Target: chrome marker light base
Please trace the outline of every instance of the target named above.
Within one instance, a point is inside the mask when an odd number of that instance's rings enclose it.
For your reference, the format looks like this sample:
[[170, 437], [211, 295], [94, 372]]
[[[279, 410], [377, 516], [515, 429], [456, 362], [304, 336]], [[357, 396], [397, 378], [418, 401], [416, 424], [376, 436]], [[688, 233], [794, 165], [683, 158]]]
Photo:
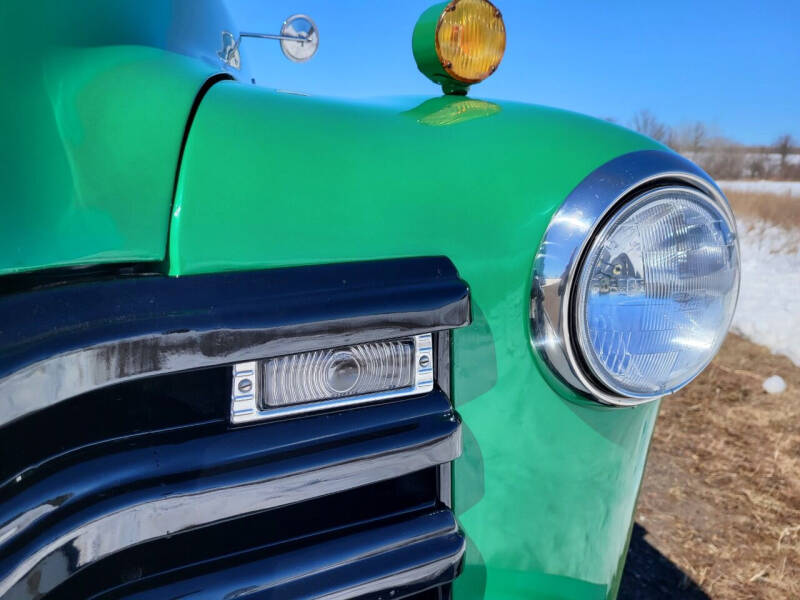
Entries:
[[580, 274], [581, 260], [608, 216], [632, 196], [657, 186], [678, 185], [696, 189], [710, 197], [716, 206], [735, 228], [735, 221], [727, 200], [711, 178], [691, 162], [671, 152], [653, 150], [636, 152], [621, 156], [601, 166], [584, 179], [569, 195], [551, 220], [535, 258], [533, 267], [530, 314], [531, 340], [537, 358], [568, 392], [576, 392], [581, 396], [608, 406], [632, 406], [657, 399], [653, 397], [639, 398], [625, 397], [611, 391], [593, 376], [585, 366], [573, 327], [573, 289]]

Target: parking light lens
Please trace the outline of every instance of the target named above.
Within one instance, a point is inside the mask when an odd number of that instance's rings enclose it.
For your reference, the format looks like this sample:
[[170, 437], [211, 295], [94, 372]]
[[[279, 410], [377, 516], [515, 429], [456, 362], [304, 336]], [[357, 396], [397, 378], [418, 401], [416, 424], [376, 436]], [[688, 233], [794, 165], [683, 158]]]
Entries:
[[265, 408], [274, 408], [339, 398], [396, 390], [412, 386], [416, 372], [414, 339], [407, 338], [297, 354], [266, 360], [263, 365], [264, 397]]

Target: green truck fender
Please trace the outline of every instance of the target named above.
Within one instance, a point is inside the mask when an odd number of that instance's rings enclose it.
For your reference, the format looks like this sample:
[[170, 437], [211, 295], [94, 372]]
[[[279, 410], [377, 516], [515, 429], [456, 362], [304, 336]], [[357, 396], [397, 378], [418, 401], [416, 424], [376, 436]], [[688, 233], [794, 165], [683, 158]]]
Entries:
[[460, 97], [387, 99], [368, 102], [347, 102], [290, 95], [225, 81], [213, 85], [202, 101], [189, 132], [178, 179], [168, 247], [168, 273], [178, 275], [413, 256], [446, 255], [471, 287], [474, 323], [453, 333], [453, 399], [464, 423], [464, 451], [454, 468], [454, 507], [469, 540], [464, 574], [455, 584], [455, 598], [528, 598], [533, 590], [542, 598], [607, 598], [616, 595], [658, 403], [614, 410], [575, 402], [554, 391], [532, 355], [528, 315], [533, 260], [549, 220], [571, 190], [595, 168], [623, 154], [662, 147], [650, 140], [607, 122], [549, 108]]

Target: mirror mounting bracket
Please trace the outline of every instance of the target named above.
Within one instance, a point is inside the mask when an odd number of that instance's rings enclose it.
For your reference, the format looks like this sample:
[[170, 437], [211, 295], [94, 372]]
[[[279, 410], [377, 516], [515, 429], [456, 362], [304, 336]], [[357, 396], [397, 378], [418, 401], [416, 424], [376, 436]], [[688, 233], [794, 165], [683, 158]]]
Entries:
[[305, 62], [311, 59], [318, 49], [319, 43], [319, 34], [316, 25], [312, 19], [306, 15], [298, 14], [291, 16], [284, 21], [279, 34], [273, 34], [250, 32], [240, 32], [238, 37], [228, 31], [222, 31], [222, 45], [217, 54], [221, 61], [226, 65], [237, 70], [241, 69], [241, 62], [240, 47], [242, 38], [266, 39], [279, 41], [284, 55], [293, 62]]

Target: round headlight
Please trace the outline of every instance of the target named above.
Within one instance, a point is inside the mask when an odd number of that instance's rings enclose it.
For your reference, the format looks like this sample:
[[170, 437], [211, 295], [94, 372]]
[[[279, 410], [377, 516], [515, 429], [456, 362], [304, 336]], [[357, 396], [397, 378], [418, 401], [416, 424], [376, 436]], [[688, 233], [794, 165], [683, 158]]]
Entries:
[[708, 195], [687, 187], [666, 187], [641, 194], [623, 205], [597, 233], [585, 257], [575, 293], [574, 317], [578, 348], [593, 376], [612, 391], [628, 397], [654, 397], [674, 391], [692, 380], [710, 361], [719, 349], [732, 319], [738, 287], [739, 267], [732, 224]]
[[739, 254], [733, 217], [726, 199], [706, 174], [682, 157], [662, 151], [641, 151], [615, 159], [593, 172], [569, 195], [551, 221], [534, 263], [531, 308], [532, 342], [547, 370], [568, 386], [597, 401], [612, 405], [632, 405], [670, 394], [693, 380], [717, 353], [731, 323], [739, 290]]

